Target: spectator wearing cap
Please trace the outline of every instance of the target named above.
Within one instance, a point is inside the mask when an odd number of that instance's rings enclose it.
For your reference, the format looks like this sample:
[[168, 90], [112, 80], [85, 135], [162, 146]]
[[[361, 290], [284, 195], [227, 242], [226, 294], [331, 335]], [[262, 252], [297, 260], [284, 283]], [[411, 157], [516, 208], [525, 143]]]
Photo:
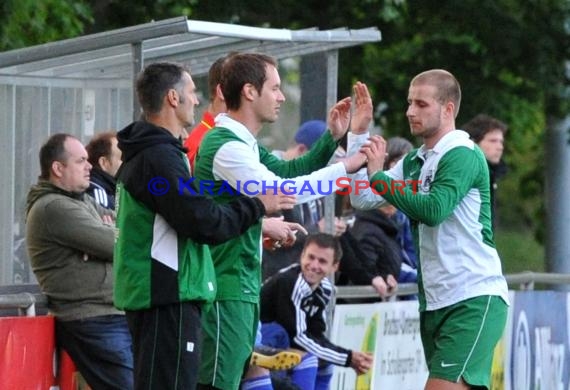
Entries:
[[325, 133], [327, 125], [323, 120], [310, 120], [302, 123], [295, 135], [293, 144], [285, 151], [274, 151], [273, 154], [282, 159], [287, 161], [301, 156], [308, 152], [316, 141]]

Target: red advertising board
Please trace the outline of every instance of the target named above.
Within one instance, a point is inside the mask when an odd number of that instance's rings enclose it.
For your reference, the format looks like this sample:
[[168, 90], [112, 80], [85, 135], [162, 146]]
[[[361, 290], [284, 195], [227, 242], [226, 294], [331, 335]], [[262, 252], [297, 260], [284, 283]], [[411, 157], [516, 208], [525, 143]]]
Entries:
[[54, 360], [55, 341], [54, 336], [54, 321], [52, 316], [43, 316], [39, 317], [0, 317], [0, 382], [3, 389], [35, 389], [42, 390], [49, 389], [56, 384], [56, 376]]
[[69, 357], [65, 352], [61, 354], [60, 358], [56, 360], [54, 328], [54, 320], [52, 316], [40, 316], [36, 317], [0, 317], [0, 389], [52, 390], [68, 390], [85, 389], [86, 385], [80, 386], [75, 366]]

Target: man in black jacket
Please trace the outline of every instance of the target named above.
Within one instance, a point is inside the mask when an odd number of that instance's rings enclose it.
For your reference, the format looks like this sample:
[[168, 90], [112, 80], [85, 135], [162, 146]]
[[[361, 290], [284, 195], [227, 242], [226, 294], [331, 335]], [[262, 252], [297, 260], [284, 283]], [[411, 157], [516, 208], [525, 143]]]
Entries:
[[121, 164], [121, 151], [118, 147], [117, 134], [113, 131], [96, 134], [86, 146], [88, 156], [88, 160], [92, 167], [90, 174], [90, 185], [86, 192], [94, 198], [103, 207], [114, 210], [115, 206], [115, 201], [116, 181], [115, 176]]
[[[327, 388], [332, 376], [331, 364], [353, 368], [358, 375], [366, 373], [372, 365], [372, 356], [367, 353], [347, 349], [333, 344], [326, 336], [326, 307], [331, 299], [333, 287], [327, 276], [337, 270], [341, 255], [340, 245], [333, 235], [317, 233], [307, 237], [301, 256], [300, 262], [282, 270], [266, 281], [261, 290], [261, 306], [260, 317], [264, 327], [267, 323], [278, 324], [286, 330], [289, 336], [291, 347], [310, 353], [319, 359], [319, 370], [314, 388]], [[307, 388], [306, 383], [300, 384], [302, 388]]]

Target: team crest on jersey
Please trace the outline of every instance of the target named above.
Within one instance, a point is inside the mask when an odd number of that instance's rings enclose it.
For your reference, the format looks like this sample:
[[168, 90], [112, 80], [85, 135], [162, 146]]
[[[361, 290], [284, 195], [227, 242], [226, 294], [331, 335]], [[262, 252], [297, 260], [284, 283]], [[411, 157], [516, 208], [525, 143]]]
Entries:
[[431, 185], [433, 181], [434, 173], [434, 169], [430, 169], [421, 181], [420, 188], [423, 193], [429, 193], [431, 188]]

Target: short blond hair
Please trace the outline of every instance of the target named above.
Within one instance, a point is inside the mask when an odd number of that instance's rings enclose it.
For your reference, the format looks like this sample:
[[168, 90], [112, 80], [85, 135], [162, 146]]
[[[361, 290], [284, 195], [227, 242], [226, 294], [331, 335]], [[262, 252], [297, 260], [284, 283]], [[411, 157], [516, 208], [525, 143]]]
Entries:
[[415, 76], [411, 81], [410, 86], [420, 84], [426, 84], [434, 86], [437, 90], [436, 95], [436, 99], [442, 104], [449, 102], [453, 103], [455, 108], [454, 111], [454, 116], [457, 117], [461, 101], [461, 91], [459, 83], [455, 77], [448, 71], [441, 69], [432, 69], [423, 72]]

